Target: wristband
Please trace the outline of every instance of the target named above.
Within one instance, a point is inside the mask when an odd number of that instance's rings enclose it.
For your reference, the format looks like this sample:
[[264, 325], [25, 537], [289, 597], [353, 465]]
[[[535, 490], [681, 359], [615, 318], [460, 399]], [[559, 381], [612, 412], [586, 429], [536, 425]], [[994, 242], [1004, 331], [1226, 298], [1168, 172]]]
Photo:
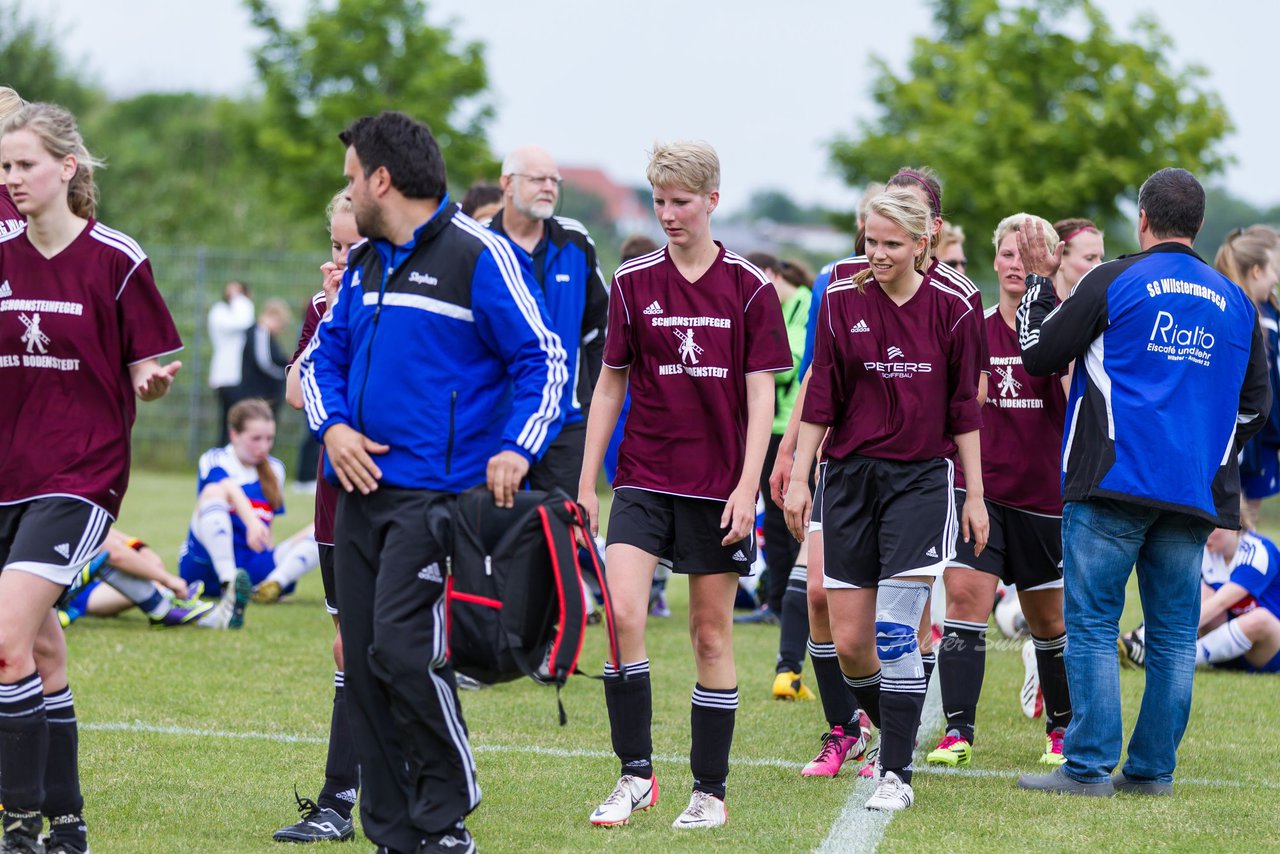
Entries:
[[133, 538], [128, 538], [126, 542], [127, 546], [133, 550], [140, 551], [148, 546], [140, 539], [135, 537]]
[[1052, 279], [1032, 273], [1025, 276], [1025, 284], [1027, 288], [1038, 286], [1053, 286]]

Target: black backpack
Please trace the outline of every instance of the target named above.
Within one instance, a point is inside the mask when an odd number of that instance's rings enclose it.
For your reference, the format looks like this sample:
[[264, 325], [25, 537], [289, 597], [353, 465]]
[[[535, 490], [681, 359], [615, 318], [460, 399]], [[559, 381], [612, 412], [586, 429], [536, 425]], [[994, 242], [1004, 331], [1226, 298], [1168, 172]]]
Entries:
[[[498, 508], [489, 489], [478, 486], [459, 495], [454, 515], [453, 555], [447, 584], [449, 652], [454, 669], [483, 683], [506, 682], [524, 675], [559, 689], [576, 672], [587, 625], [584, 571], [595, 577], [603, 594], [604, 627], [608, 635], [611, 662], [618, 664], [616, 635], [606, 579], [593, 545], [581, 551], [589, 555], [589, 566], [583, 568], [574, 532], [587, 529], [584, 511], [561, 491], [518, 491], [513, 508]], [[566, 720], [562, 704], [559, 715], [562, 726]]]

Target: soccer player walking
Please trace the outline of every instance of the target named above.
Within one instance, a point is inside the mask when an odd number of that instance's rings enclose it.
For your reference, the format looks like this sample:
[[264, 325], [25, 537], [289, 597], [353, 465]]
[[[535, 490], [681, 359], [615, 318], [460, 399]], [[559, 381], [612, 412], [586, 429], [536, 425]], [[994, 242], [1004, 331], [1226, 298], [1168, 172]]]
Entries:
[[652, 695], [644, 632], [654, 571], [661, 558], [689, 576], [691, 637], [698, 675], [692, 698], [690, 762], [694, 780], [691, 802], [672, 825], [677, 828], [708, 828], [726, 823], [725, 794], [738, 693], [732, 648], [732, 609], [739, 576], [748, 572], [754, 556], [753, 530], [757, 487], [773, 421], [775, 372], [792, 370], [791, 356], [777, 293], [761, 271], [711, 238], [710, 219], [719, 201], [720, 165], [715, 151], [704, 142], [658, 145], [647, 168], [656, 215], [668, 238], [668, 246], [623, 264], [615, 274], [610, 299], [604, 365], [591, 405], [577, 500], [589, 511], [593, 534], [598, 521], [597, 477], [628, 388], [632, 402], [620, 451], [606, 550], [620, 661], [606, 666], [605, 691], [614, 750], [622, 765], [616, 788], [590, 817], [596, 825], [626, 824], [633, 813], [656, 805], [659, 791], [652, 760]]
[[[332, 647], [336, 668], [324, 784], [316, 800], [295, 796], [300, 814], [299, 821], [275, 831], [273, 839], [284, 842], [342, 841], [354, 835], [352, 816], [359, 788], [359, 775], [346, 701], [344, 655], [337, 602], [333, 529], [339, 491], [325, 478], [323, 450], [317, 471], [314, 507], [315, 534], [326, 609], [333, 619], [336, 635]], [[345, 197], [345, 189], [333, 197], [327, 207], [332, 259], [321, 266], [322, 288], [310, 299], [286, 381], [286, 401], [297, 410], [304, 407], [298, 362], [337, 296], [351, 249], [363, 240], [357, 229], [351, 201]]]
[[812, 368], [785, 506], [791, 531], [803, 538], [811, 510], [807, 471], [820, 443], [826, 437], [823, 497], [824, 579], [833, 636], [845, 680], [881, 734], [878, 784], [867, 808], [897, 811], [913, 804], [910, 763], [927, 681], [916, 636], [934, 578], [954, 555], [957, 527], [952, 456], [958, 454], [969, 488], [959, 519], [960, 533], [980, 552], [987, 539], [987, 513], [982, 501], [977, 384], [981, 329], [968, 297], [929, 270], [928, 251], [932, 220], [930, 208], [909, 191], [891, 190], [871, 201], [866, 226], [867, 266], [850, 276], [837, 264], [820, 309]]
[[0, 125], [0, 172], [27, 227], [0, 236], [0, 400], [0, 442], [0, 647], [0, 800], [4, 805], [2, 849], [7, 852], [39, 852], [42, 814], [51, 820], [47, 851], [83, 854], [88, 848], [78, 773], [78, 736], [72, 695], [67, 678], [67, 649], [54, 605], [84, 564], [100, 550], [123, 499], [129, 478], [130, 436], [138, 400], [155, 400], [166, 394], [181, 363], [160, 364], [159, 357], [182, 348], [181, 340], [155, 284], [146, 255], [131, 238], [96, 221], [95, 161], [86, 149], [73, 117], [60, 107], [40, 103], [24, 106]]

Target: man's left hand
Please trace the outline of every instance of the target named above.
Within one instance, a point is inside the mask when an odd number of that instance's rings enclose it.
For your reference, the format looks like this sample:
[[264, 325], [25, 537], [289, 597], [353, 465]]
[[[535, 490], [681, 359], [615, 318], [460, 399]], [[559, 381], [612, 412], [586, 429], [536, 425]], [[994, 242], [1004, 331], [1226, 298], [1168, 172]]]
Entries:
[[1024, 270], [1028, 273], [1048, 278], [1053, 278], [1060, 266], [1064, 244], [1059, 242], [1054, 251], [1049, 251], [1046, 237], [1039, 223], [1027, 217], [1017, 231], [1017, 246]]
[[514, 497], [530, 467], [529, 462], [524, 456], [514, 451], [506, 450], [489, 459], [487, 469], [487, 486], [494, 495], [496, 505], [503, 508], [514, 507]]

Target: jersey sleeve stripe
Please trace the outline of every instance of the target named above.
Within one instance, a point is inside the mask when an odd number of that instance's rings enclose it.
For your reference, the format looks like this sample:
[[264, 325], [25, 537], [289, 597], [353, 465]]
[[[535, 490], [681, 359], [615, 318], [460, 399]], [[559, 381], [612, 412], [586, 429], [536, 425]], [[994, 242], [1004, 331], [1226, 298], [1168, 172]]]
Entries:
[[480, 239], [493, 255], [508, 290], [525, 320], [534, 332], [546, 356], [549, 377], [543, 387], [539, 408], [527, 420], [517, 439], [521, 446], [537, 457], [545, 442], [549, 429], [560, 417], [559, 401], [563, 387], [568, 378], [565, 353], [556, 336], [544, 324], [533, 295], [528, 289], [510, 245], [490, 231], [468, 219], [453, 219], [455, 225]]
[[650, 266], [661, 261], [665, 253], [665, 248], [660, 248], [644, 255], [638, 256], [624, 263], [618, 267], [614, 274], [615, 278], [625, 273], [629, 273]]
[[120, 251], [134, 261], [136, 265], [146, 260], [146, 256], [139, 245], [126, 235], [108, 228], [96, 222], [90, 233], [91, 237], [104, 244]]

